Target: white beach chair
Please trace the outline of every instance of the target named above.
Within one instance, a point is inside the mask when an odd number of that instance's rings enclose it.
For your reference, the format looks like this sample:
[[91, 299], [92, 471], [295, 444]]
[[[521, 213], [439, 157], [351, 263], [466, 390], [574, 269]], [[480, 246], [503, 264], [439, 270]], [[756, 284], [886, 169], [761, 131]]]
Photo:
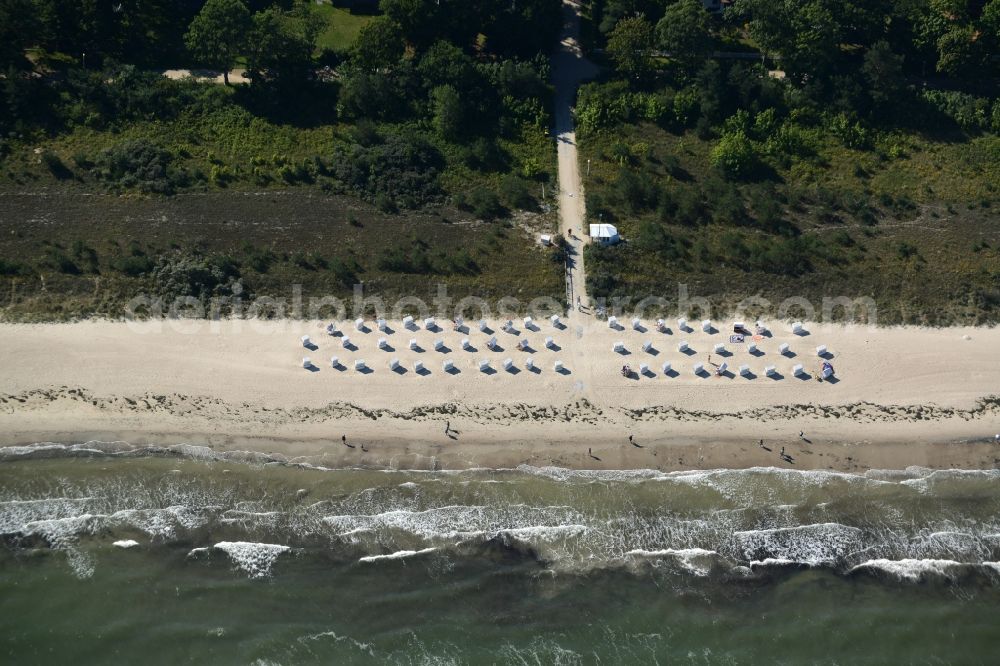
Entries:
[[326, 327], [326, 333], [331, 336], [334, 335], [337, 329], [336, 325], [333, 323], [329, 323]]
[[802, 322], [793, 322], [791, 325], [791, 331], [795, 334], [801, 334], [803, 331], [803, 326]]
[[390, 370], [396, 370], [400, 367], [400, 363], [398, 358], [392, 358], [389, 363], [389, 366]]
[[564, 370], [564, 366], [562, 361], [560, 360], [556, 360], [553, 365], [553, 370], [558, 373], [560, 373]]
[[489, 359], [483, 359], [479, 361], [479, 369], [481, 372], [485, 372], [489, 371], [491, 367]]
[[436, 326], [435, 318], [429, 317], [424, 320], [424, 328], [427, 330], [434, 330]]
[[419, 375], [424, 372], [424, 365], [422, 361], [414, 361], [414, 372]]
[[332, 356], [330, 360], [330, 364], [331, 368], [336, 368], [340, 366], [340, 362], [338, 357], [336, 356]]
[[502, 363], [503, 367], [505, 370], [509, 370], [512, 368], [513, 364], [513, 360], [510, 358], [505, 358]]
[[308, 347], [312, 345], [311, 340], [309, 335], [303, 335], [301, 338], [301, 342], [303, 347]]
[[693, 365], [692, 368], [693, 374], [699, 375], [703, 372], [704, 368], [702, 363], [698, 362]]
[[355, 370], [360, 371], [366, 369], [366, 363], [364, 359], [355, 360], [354, 365]]
[[413, 350], [417, 349], [418, 345], [418, 343], [417, 339], [410, 339], [408, 345], [409, 349]]
[[303, 357], [302, 360], [302, 367], [307, 369], [311, 367], [312, 363], [310, 357]]
[[651, 351], [653, 347], [652, 342], [647, 340], [643, 342], [642, 346], [642, 350], [647, 353]]
[[544, 343], [545, 347], [548, 348], [552, 348], [554, 344], [554, 339], [551, 337], [546, 337]]
[[402, 321], [404, 328], [408, 329], [412, 329], [415, 327], [414, 320], [413, 316], [405, 316]]
[[435, 339], [433, 343], [434, 348], [436, 351], [440, 351], [444, 348], [444, 344], [443, 340], [439, 339]]
[[803, 373], [803, 365], [801, 364], [797, 364], [792, 367], [792, 375], [794, 376], [798, 376]]
[[665, 331], [666, 326], [665, 325], [665, 321], [662, 319], [657, 319], [656, 326], [658, 331], [662, 332]]
[[443, 361], [442, 367], [445, 372], [450, 372], [454, 368], [454, 364], [451, 359], [447, 359]]
[[460, 343], [463, 350], [467, 350], [470, 346], [470, 342], [469, 338], [462, 338]]
[[683, 341], [679, 342], [677, 348], [679, 352], [686, 352], [689, 348], [688, 342], [685, 340], [681, 340]]
[[625, 351], [625, 347], [623, 342], [619, 341], [613, 344], [613, 352], [617, 353], [621, 353]]
[[752, 354], [758, 351], [758, 348], [756, 343], [750, 343], [747, 348], [747, 351]]
[[530, 329], [533, 325], [533, 321], [532, 317], [528, 316], [529, 317], [524, 317], [523, 322], [524, 326], [526, 329]]
[[560, 323], [560, 319], [558, 315], [553, 315], [550, 317], [550, 321], [553, 327], [559, 327]]
[[642, 327], [641, 320], [637, 317], [633, 318], [631, 323], [634, 330], [638, 330]]
[[488, 327], [488, 323], [484, 320], [480, 320], [478, 323], [478, 327], [480, 331], [485, 331]]
[[724, 344], [722, 343], [718, 343], [714, 345], [714, 353], [719, 354], [723, 353], [726, 349]]
[[769, 365], [764, 368], [765, 375], [770, 377], [776, 375], [776, 366], [772, 365]]
[[684, 331], [687, 329], [687, 320], [684, 318], [678, 318], [677, 320], [678, 328], [679, 330]]
[[348, 348], [352, 345], [351, 340], [349, 336], [343, 336], [342, 339], [342, 345], [344, 348]]
[[383, 337], [378, 339], [378, 348], [380, 349], [384, 349], [388, 346], [388, 342], [386, 338]]
[[385, 319], [381, 318], [377, 319], [377, 326], [378, 330], [383, 331], [387, 330], [387, 323]]
[[827, 346], [823, 345], [821, 345], [816, 347], [816, 352], [817, 356], [822, 357], [827, 354]]
[[779, 354], [783, 355], [787, 355], [790, 350], [790, 345], [787, 343], [781, 343], [779, 346]]
[[750, 369], [749, 365], [744, 364], [739, 366], [739, 372], [741, 376], [748, 376], [750, 373]]
[[662, 364], [661, 368], [664, 375], [668, 375], [671, 372], [672, 366], [671, 362], [667, 361]]
[[355, 328], [359, 331], [363, 331], [363, 330], [365, 326], [364, 319], [362, 318], [357, 318], [355, 321]]
[[702, 320], [701, 326], [703, 331], [706, 332], [710, 332], [712, 329], [712, 324], [711, 320]]
[[525, 359], [525, 368], [530, 371], [534, 369], [534, 362], [532, 358], [529, 357]]
[[639, 374], [641, 375], [645, 375], [649, 373], [649, 365], [647, 364], [640, 364], [639, 369]]
[[607, 322], [608, 320], [608, 324], [609, 328], [615, 329], [618, 325], [618, 321], [616, 317], [613, 316], [609, 316]]
[[497, 339], [495, 336], [491, 336], [488, 340], [487, 343], [487, 347], [491, 349], [494, 349], [497, 345]]

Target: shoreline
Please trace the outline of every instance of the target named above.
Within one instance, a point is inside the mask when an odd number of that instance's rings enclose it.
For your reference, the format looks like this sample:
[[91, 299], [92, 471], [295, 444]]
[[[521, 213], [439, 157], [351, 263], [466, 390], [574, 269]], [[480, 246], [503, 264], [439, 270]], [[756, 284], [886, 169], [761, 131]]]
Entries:
[[[815, 326], [803, 337], [780, 331], [760, 343], [759, 356], [730, 343], [725, 332], [608, 330], [607, 324], [573, 314], [558, 331], [542, 321], [537, 331], [497, 332], [498, 352], [484, 349], [485, 332], [411, 331], [390, 323], [391, 333], [359, 332], [342, 325], [357, 345], [347, 352], [339, 338], [325, 335], [322, 323], [281, 321], [252, 327], [225, 322], [192, 334], [172, 329], [140, 334], [125, 323], [87, 321], [70, 324], [0, 324], [5, 371], [0, 378], [0, 446], [120, 439], [137, 445], [191, 443], [219, 451], [247, 450], [318, 462], [321, 466], [429, 469], [512, 468], [521, 464], [579, 469], [707, 469], [770, 466], [852, 472], [909, 467], [980, 469], [1000, 467], [1000, 393], [993, 375], [1000, 364], [1000, 328], [937, 329]], [[720, 342], [729, 346], [723, 359], [733, 368], [750, 363], [755, 376], [696, 376], [689, 370]], [[827, 344], [838, 372], [838, 383], [814, 381], [809, 349]], [[617, 371], [622, 363], [652, 365], [650, 374], [626, 379]], [[324, 365], [306, 372], [300, 362], [307, 353]], [[781, 379], [765, 377], [762, 365], [777, 364]], [[311, 335], [319, 349], [302, 350], [301, 334]], [[788, 372], [791, 364], [804, 364], [807, 381]], [[355, 357], [368, 360], [369, 372], [353, 371]], [[531, 352], [517, 352], [514, 340], [530, 340]], [[793, 345], [791, 357], [775, 353], [782, 341]], [[510, 357], [522, 370], [505, 371], [500, 361]], [[339, 370], [321, 360], [335, 354], [343, 360]], [[457, 373], [442, 372], [441, 362], [453, 358]], [[476, 364], [486, 357], [494, 370], [481, 374]], [[619, 339], [627, 346], [626, 356], [610, 351]], [[682, 337], [696, 353], [675, 351]], [[788, 464], [777, 457], [783, 446], [795, 461]], [[397, 358], [405, 371], [390, 371], [389, 358]], [[659, 370], [664, 360], [674, 363], [671, 376]], [[428, 368], [422, 376], [412, 371], [418, 359]], [[377, 348], [378, 337], [387, 337], [390, 352]], [[523, 370], [527, 356], [536, 361], [536, 371]], [[465, 351], [459, 343], [464, 336], [477, 351]], [[565, 364], [564, 374], [552, 370], [557, 358]], [[419, 351], [409, 350], [407, 340], [418, 339]], [[647, 339], [659, 349], [641, 350]], [[360, 448], [344, 447], [341, 435]], [[434, 351], [438, 339], [448, 351]]]

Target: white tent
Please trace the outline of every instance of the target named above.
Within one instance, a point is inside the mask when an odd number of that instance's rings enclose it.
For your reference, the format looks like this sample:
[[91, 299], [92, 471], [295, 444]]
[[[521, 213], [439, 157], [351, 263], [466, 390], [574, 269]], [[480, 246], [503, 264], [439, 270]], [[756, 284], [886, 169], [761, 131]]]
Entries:
[[604, 245], [612, 245], [620, 242], [621, 238], [615, 226], [607, 223], [593, 224], [589, 225], [590, 231], [590, 236], [594, 241]]

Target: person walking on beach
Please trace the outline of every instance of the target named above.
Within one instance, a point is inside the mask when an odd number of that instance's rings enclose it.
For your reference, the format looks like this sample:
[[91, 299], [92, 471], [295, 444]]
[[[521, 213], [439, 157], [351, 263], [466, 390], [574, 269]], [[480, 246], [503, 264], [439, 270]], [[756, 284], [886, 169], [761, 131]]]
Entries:
[[765, 440], [761, 439], [759, 441], [759, 446], [761, 449], [765, 448], [764, 445], [764, 441]]
[[346, 441], [346, 434], [343, 434], [342, 437], [342, 442], [346, 447], [347, 442]]
[[799, 435], [800, 439], [804, 439], [804, 431], [800, 430]]
[[450, 432], [450, 421], [446, 421], [446, 425], [444, 431], [447, 436]]
[[628, 440], [630, 444], [634, 444], [633, 438], [634, 438], [633, 434], [629, 434], [628, 439]]
[[783, 446], [780, 453], [780, 455], [783, 459], [785, 456], [785, 447]]

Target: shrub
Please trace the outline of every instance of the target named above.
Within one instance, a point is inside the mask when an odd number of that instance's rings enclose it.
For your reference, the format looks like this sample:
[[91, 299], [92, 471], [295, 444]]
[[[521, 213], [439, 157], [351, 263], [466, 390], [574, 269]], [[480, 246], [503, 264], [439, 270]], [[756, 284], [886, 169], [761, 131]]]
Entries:
[[744, 132], [740, 130], [730, 134], [725, 134], [713, 150], [711, 156], [712, 165], [727, 176], [735, 178], [745, 178], [751, 176], [759, 168], [759, 159], [756, 148]]
[[476, 187], [468, 193], [464, 199], [464, 203], [463, 207], [470, 211], [477, 217], [486, 220], [493, 220], [502, 217], [506, 212], [496, 193], [485, 187]]
[[115, 188], [130, 189], [134, 188], [147, 193], [169, 194], [172, 189], [167, 173], [171, 159], [169, 153], [145, 139], [137, 139], [122, 142], [101, 152], [96, 161], [98, 178]]
[[500, 187], [500, 195], [504, 204], [510, 208], [522, 209], [526, 210], [535, 208], [535, 201], [529, 191], [527, 184], [521, 179], [513, 175], [508, 175], [501, 180]]
[[403, 201], [405, 197], [416, 205], [429, 203], [437, 199], [440, 192], [438, 177], [444, 163], [442, 155], [425, 140], [418, 137], [392, 134], [387, 137], [384, 142], [370, 146], [354, 145], [348, 149], [338, 149], [331, 171], [344, 185], [372, 201]]
[[113, 269], [131, 277], [137, 277], [151, 272], [155, 268], [155, 264], [148, 256], [129, 256], [115, 259], [110, 264]]

